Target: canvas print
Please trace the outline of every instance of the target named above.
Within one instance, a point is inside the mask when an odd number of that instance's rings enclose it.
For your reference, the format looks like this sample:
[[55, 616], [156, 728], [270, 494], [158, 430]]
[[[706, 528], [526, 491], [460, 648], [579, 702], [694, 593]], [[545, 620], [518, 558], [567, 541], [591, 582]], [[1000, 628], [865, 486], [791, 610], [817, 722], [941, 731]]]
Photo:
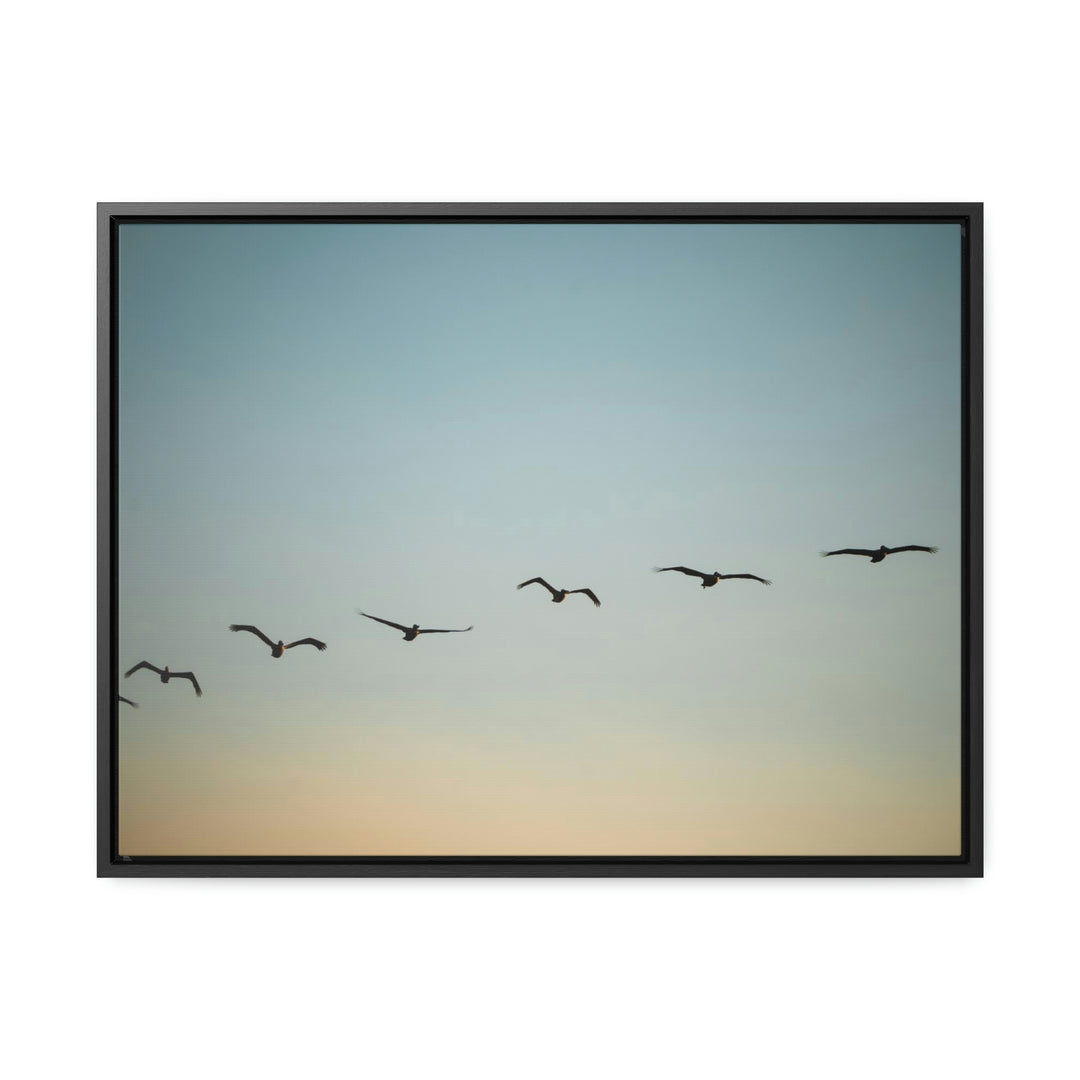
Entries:
[[120, 857], [183, 856], [691, 856], [812, 857], [959, 856], [962, 843], [962, 226], [954, 222], [175, 221], [121, 223], [116, 234], [117, 484], [117, 849]]

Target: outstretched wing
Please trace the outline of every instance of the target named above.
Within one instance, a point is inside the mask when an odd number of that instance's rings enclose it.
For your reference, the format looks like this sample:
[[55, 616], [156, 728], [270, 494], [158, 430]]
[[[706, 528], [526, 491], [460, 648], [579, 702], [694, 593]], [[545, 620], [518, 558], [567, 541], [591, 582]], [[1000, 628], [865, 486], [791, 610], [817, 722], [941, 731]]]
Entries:
[[126, 703], [135, 708], [139, 708], [139, 704], [121, 695], [118, 695], [118, 701]]
[[833, 551], [821, 552], [822, 557], [826, 557], [834, 555], [849, 554], [871, 557], [877, 553], [873, 550], [861, 549], [840, 549]]
[[160, 669], [146, 661], [141, 661], [128, 670], [124, 675], [125, 678], [129, 677], [138, 670], [144, 668], [152, 671], [160, 676], [164, 673], [162, 669]]
[[365, 617], [405, 632], [410, 628], [394, 622], [369, 615], [357, 609], [357, 612]]
[[541, 577], [535, 577], [519, 584], [515, 587], [520, 590], [521, 588], [534, 583], [538, 583], [545, 587], [553, 596], [558, 595], [558, 591], [555, 589]]
[[687, 575], [696, 576], [703, 579], [712, 576], [696, 570], [682, 566], [674, 566], [665, 568], [655, 567], [653, 572], [677, 571]]
[[888, 549], [889, 554], [907, 551], [920, 551], [930, 553], [936, 553], [939, 548], [931, 546], [907, 545]]
[[325, 651], [327, 647], [325, 643], [314, 638], [309, 637], [292, 642], [285, 646], [288, 650], [295, 646], [307, 644], [315, 647], [320, 651]]
[[750, 574], [720, 574], [721, 580], [734, 579], [749, 579], [754, 580], [766, 585], [772, 585], [771, 580], [765, 579], [756, 575]]
[[197, 696], [202, 696], [202, 691], [196, 678], [192, 672], [170, 672], [170, 678], [182, 678], [190, 680], [196, 692]]
[[243, 624], [231, 624], [229, 628], [231, 632], [247, 631], [257, 636], [267, 645], [272, 648], [275, 646], [275, 642], [271, 641], [266, 635], [255, 626]]
[[473, 626], [459, 630], [451, 629], [447, 630], [441, 629], [422, 629], [418, 630], [418, 634], [438, 633], [459, 632], [467, 632], [472, 630]]
[[598, 607], [601, 606], [599, 600], [590, 588], [584, 588], [583, 589], [569, 590], [568, 593], [582, 593], [588, 596], [593, 601], [594, 605]]

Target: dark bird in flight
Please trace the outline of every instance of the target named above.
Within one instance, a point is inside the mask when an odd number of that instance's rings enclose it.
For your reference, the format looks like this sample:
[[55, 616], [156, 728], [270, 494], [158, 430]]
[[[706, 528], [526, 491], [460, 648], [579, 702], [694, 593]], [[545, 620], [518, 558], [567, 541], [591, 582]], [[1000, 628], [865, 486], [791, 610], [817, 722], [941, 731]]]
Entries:
[[286, 644], [280, 639], [275, 643], [256, 627], [251, 625], [232, 624], [228, 627], [232, 632], [246, 631], [255, 635], [270, 647], [272, 658], [281, 658], [286, 650], [299, 645], [311, 645], [323, 652], [327, 647], [325, 643], [314, 638], [310, 637], [302, 639]]
[[883, 545], [879, 548], [874, 550], [868, 549], [840, 549], [821, 553], [822, 557], [847, 554], [869, 557], [872, 563], [878, 563], [884, 560], [887, 555], [908, 551], [920, 551], [930, 553], [936, 553], [938, 548], [934, 547], [915, 545], [909, 545], [892, 548]]
[[695, 576], [702, 579], [701, 588], [714, 587], [719, 581], [733, 579], [750, 579], [755, 580], [765, 585], [772, 585], [771, 581], [755, 575], [746, 573], [728, 574], [723, 574], [718, 571], [709, 574], [686, 567], [680, 566], [674, 566], [665, 568], [655, 567], [653, 572], [677, 571], [687, 575]]
[[535, 583], [542, 584], [551, 594], [552, 603], [562, 603], [569, 594], [581, 593], [587, 595], [597, 607], [601, 606], [599, 600], [590, 588], [584, 588], [571, 590], [561, 589], [556, 589], [539, 576], [516, 585], [519, 590], [528, 585]]
[[145, 668], [157, 674], [163, 684], [167, 684], [170, 679], [181, 678], [190, 680], [197, 695], [202, 697], [202, 690], [193, 672], [172, 672], [167, 665], [162, 669], [155, 666], [146, 661], [142, 661], [135, 665], [125, 673], [124, 677], [128, 678], [139, 669]]
[[417, 623], [409, 627], [387, 620], [372, 616], [358, 609], [357, 612], [365, 617], [402, 631], [404, 635], [404, 640], [411, 642], [420, 634], [462, 632], [472, 631], [473, 625], [460, 630], [454, 629], [421, 629]]
[[121, 695], [118, 695], [118, 701], [126, 703], [135, 708], [139, 708], [139, 704]]

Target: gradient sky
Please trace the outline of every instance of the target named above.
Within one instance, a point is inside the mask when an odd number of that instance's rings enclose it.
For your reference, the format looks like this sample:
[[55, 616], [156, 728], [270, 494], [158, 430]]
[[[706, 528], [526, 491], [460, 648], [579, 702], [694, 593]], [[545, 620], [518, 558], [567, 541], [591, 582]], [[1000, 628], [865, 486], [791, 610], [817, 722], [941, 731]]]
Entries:
[[[960, 850], [960, 233], [956, 225], [449, 224], [122, 225], [120, 235], [120, 671], [141, 660], [197, 672], [205, 696], [141, 671], [120, 686], [141, 708], [121, 707], [121, 854], [955, 855]], [[273, 638], [320, 637], [329, 650], [296, 649], [277, 661], [255, 637], [227, 632], [229, 623], [255, 623]], [[818, 558], [822, 548], [939, 544], [940, 554], [902, 553], [877, 566], [857, 557]], [[773, 587], [733, 580], [704, 591], [694, 579], [649, 568], [676, 564], [771, 577]], [[400, 633], [359, 617], [356, 607], [400, 623], [476, 629], [403, 643]], [[537, 574], [565, 588], [593, 587], [604, 606], [578, 596], [554, 606], [543, 589], [513, 587]]]

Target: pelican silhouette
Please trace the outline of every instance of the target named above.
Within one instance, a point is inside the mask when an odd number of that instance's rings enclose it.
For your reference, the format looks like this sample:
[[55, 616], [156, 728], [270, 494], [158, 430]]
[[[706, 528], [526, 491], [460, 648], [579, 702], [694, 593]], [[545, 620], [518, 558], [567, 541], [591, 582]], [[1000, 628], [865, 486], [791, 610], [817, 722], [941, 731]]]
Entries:
[[365, 617], [404, 632], [404, 641], [410, 642], [416, 639], [417, 635], [423, 634], [438, 633], [467, 632], [473, 629], [472, 625], [461, 630], [427, 629], [421, 629], [417, 623], [409, 627], [387, 620], [372, 616], [357, 608], [357, 612]]
[[772, 581], [755, 575], [746, 573], [726, 574], [716, 571], [710, 574], [681, 566], [673, 566], [664, 568], [654, 567], [654, 572], [678, 571], [684, 574], [698, 577], [702, 579], [701, 587], [706, 588], [714, 586], [720, 581], [734, 579], [750, 579], [755, 580], [765, 585], [771, 585]]
[[121, 695], [118, 695], [118, 701], [126, 703], [135, 708], [139, 708], [139, 704]]
[[271, 650], [272, 658], [281, 658], [285, 651], [296, 646], [305, 644], [312, 645], [320, 651], [326, 651], [326, 644], [312, 637], [301, 639], [286, 644], [280, 639], [275, 643], [255, 626], [242, 624], [230, 624], [229, 629], [233, 632], [247, 631], [259, 637]]
[[578, 593], [586, 594], [597, 607], [601, 606], [600, 601], [590, 588], [584, 588], [571, 590], [561, 589], [556, 589], [540, 577], [536, 577], [515, 586], [519, 590], [530, 584], [537, 583], [545, 587], [551, 594], [552, 603], [562, 603], [568, 595]]
[[125, 679], [129, 677], [138, 670], [144, 668], [154, 672], [159, 676], [162, 683], [167, 684], [170, 679], [181, 678], [190, 680], [198, 697], [202, 695], [202, 690], [193, 672], [172, 672], [167, 665], [162, 669], [155, 666], [146, 661], [142, 661], [135, 665], [124, 674]]
[[871, 563], [878, 563], [884, 560], [887, 555], [908, 551], [920, 551], [930, 553], [936, 553], [939, 548], [929, 546], [909, 545], [892, 548], [881, 545], [877, 550], [866, 549], [840, 549], [832, 551], [824, 551], [820, 553], [822, 557], [847, 554], [865, 556], [870, 558]]

